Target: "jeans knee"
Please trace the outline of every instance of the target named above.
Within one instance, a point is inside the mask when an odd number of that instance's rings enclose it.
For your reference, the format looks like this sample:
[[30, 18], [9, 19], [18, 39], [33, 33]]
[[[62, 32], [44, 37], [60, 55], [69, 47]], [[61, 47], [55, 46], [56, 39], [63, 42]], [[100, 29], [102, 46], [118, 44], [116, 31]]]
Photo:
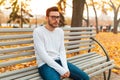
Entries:
[[90, 77], [87, 75], [86, 75], [84, 80], [90, 80]]

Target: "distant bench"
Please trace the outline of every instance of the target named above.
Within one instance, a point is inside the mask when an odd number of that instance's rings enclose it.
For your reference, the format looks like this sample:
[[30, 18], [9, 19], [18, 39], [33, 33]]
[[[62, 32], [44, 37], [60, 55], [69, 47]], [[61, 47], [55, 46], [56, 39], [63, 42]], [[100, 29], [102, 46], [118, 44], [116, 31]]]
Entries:
[[[1, 28], [0, 31], [0, 72], [3, 72], [1, 73], [0, 74], [0, 80], [42, 80], [38, 73], [37, 67], [35, 63], [36, 58], [35, 57], [34, 53], [33, 40], [32, 35], [33, 29], [29, 28], [13, 28], [9, 29], [5, 28]], [[67, 56], [70, 58], [67, 58], [68, 61], [74, 64], [83, 70], [87, 73], [88, 73], [90, 77], [92, 77], [102, 73], [104, 74], [104, 80], [110, 80], [111, 70], [114, 66], [113, 61], [112, 59], [111, 61], [106, 51], [98, 41], [94, 38], [96, 34], [95, 29], [96, 28], [90, 27], [72, 27], [70, 28], [63, 28], [63, 29], [65, 33], [65, 45]], [[103, 56], [99, 54], [96, 52], [92, 52], [92, 49], [96, 48], [95, 45], [95, 43], [99, 44], [105, 54], [105, 56]], [[106, 76], [106, 72], [107, 70], [107, 75], [109, 76]], [[11, 71], [8, 71], [9, 70]]]

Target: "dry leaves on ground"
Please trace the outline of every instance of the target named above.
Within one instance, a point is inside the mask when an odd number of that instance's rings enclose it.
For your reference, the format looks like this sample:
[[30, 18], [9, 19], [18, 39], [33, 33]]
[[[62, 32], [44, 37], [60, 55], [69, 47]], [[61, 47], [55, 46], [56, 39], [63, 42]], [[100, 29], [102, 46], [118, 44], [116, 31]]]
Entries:
[[[111, 56], [109, 57], [115, 61], [116, 62], [114, 62], [116, 67], [120, 68], [120, 33], [116, 34], [114, 34], [110, 32], [102, 32], [98, 34], [97, 34], [96, 38], [104, 47], [107, 51], [109, 56]], [[120, 70], [116, 69], [113, 69], [113, 72], [120, 74]], [[95, 51], [99, 51], [101, 54], [101, 51], [99, 47], [97, 45], [97, 48], [95, 48]]]

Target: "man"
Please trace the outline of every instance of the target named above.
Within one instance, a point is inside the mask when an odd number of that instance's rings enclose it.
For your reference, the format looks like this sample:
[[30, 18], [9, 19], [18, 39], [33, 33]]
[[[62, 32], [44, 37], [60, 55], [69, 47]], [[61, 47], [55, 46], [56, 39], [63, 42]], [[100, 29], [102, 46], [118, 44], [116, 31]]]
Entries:
[[78, 68], [74, 65], [70, 63], [69, 64], [66, 60], [66, 56], [64, 44], [64, 33], [62, 29], [60, 28], [58, 28], [60, 19], [60, 14], [57, 7], [50, 7], [52, 8], [48, 8], [46, 12], [46, 18], [47, 24], [44, 26], [39, 27], [34, 30], [33, 35], [34, 43], [35, 53], [37, 60], [38, 67], [39, 73], [43, 79], [44, 80], [60, 80], [62, 78], [67, 78], [69, 77], [75, 80], [89, 80], [89, 76], [84, 72]]

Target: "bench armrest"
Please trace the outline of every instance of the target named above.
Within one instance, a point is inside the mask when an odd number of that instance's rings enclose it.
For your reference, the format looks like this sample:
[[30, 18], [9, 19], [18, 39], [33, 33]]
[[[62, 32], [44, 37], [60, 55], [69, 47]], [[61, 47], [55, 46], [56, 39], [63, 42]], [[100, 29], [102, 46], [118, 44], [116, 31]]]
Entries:
[[96, 40], [95, 38], [91, 37], [89, 38], [91, 39], [97, 43], [102, 49], [104, 52], [107, 58], [107, 61], [110, 61], [110, 59], [108, 55], [108, 53], [101, 43]]

